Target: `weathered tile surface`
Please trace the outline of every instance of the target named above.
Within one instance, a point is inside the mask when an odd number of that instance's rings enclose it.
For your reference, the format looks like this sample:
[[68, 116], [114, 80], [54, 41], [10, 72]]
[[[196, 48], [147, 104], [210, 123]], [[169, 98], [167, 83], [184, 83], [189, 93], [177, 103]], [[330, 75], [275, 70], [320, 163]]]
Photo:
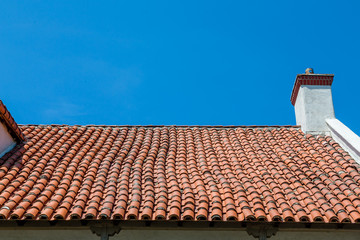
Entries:
[[358, 165], [331, 137], [304, 135], [299, 128], [286, 126], [270, 127], [168, 127], [72, 126], [42, 126], [27, 125], [19, 127], [27, 140], [0, 159], [0, 219], [127, 219], [180, 220], [264, 221], [355, 222], [360, 221], [360, 177]]

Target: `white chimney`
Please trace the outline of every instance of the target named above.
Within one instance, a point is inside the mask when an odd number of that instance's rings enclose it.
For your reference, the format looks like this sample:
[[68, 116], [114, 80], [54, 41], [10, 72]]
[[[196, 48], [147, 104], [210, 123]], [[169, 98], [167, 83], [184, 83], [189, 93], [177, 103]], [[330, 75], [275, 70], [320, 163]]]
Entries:
[[314, 74], [313, 69], [307, 68], [305, 74], [297, 74], [291, 97], [291, 103], [295, 106], [296, 124], [301, 126], [302, 132], [313, 134], [329, 134], [329, 129], [326, 123], [325, 119], [334, 119], [335, 116], [333, 104], [331, 87], [334, 75], [332, 74]]

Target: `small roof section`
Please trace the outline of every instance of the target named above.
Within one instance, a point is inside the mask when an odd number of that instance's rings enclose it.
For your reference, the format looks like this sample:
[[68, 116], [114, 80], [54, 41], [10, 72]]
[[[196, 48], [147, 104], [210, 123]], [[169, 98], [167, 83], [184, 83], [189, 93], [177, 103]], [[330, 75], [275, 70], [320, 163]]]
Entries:
[[0, 120], [6, 127], [11, 136], [18, 142], [24, 141], [25, 140], [24, 136], [19, 128], [17, 124], [8, 110], [1, 100], [0, 101]]

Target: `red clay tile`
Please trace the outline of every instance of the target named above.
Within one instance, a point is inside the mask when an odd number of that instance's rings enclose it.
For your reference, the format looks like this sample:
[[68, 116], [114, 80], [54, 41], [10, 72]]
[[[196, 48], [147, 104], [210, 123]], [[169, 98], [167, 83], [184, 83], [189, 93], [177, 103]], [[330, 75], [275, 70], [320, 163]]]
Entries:
[[88, 126], [30, 126], [19, 126], [27, 141], [19, 145], [0, 159], [0, 217], [4, 219], [126, 219], [209, 221], [276, 221], [327, 222], [360, 222], [360, 180], [359, 167], [351, 157], [330, 137], [304, 135], [298, 128], [286, 127], [264, 127], [260, 128], [238, 127], [174, 127], [158, 126], [154, 127]]

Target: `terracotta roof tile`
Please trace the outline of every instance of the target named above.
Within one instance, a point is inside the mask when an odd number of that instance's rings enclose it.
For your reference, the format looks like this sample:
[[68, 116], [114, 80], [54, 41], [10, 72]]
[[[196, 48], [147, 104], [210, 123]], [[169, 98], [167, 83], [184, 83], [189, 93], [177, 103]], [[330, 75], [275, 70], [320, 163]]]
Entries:
[[47, 126], [25, 125], [19, 127], [28, 141], [19, 144], [0, 159], [0, 219], [135, 219], [164, 220], [261, 221], [328, 222], [360, 222], [360, 181], [359, 166], [331, 137], [323, 136], [304, 135], [299, 128], [290, 126], [260, 127], [251, 127], [149, 126], [145, 127], [115, 126], [75, 126], [55, 125]]

